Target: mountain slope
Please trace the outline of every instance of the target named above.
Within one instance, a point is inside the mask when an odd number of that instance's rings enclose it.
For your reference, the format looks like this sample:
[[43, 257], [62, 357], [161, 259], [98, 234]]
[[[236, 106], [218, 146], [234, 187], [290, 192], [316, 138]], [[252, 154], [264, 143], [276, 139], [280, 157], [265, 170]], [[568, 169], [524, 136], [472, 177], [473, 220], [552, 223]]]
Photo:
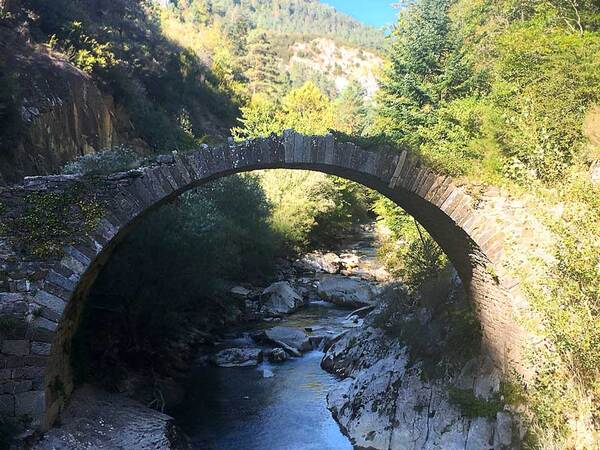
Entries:
[[[172, 5], [180, 9], [190, 9], [196, 20], [205, 20], [217, 16], [230, 21], [248, 21], [258, 28], [279, 34], [292, 34], [308, 36], [317, 36], [333, 38], [365, 48], [377, 49], [383, 47], [384, 33], [380, 30], [366, 25], [348, 15], [339, 12], [334, 8], [317, 0], [171, 0]], [[160, 0], [161, 4], [169, 0]]]

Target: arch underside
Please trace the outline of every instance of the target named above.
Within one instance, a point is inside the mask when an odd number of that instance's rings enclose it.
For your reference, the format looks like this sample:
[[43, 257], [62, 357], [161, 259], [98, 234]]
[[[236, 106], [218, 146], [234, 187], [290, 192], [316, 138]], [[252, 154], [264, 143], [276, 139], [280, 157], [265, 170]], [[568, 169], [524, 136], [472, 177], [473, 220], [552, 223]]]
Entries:
[[[12, 287], [0, 294], [1, 312], [21, 316], [24, 327], [3, 341], [1, 358], [5, 365], [16, 366], [3, 376], [30, 389], [9, 394], [7, 412], [16, 415], [26, 412], [35, 418], [42, 428], [50, 427], [73, 386], [69, 357], [71, 339], [77, 328], [82, 307], [88, 292], [100, 270], [107, 263], [114, 248], [145, 215], [187, 191], [219, 178], [238, 173], [264, 169], [297, 169], [317, 171], [345, 178], [375, 190], [392, 200], [415, 218], [431, 235], [446, 253], [459, 274], [479, 316], [487, 350], [502, 367], [518, 365], [520, 330], [512, 318], [512, 294], [508, 291], [516, 286], [513, 281], [500, 275], [504, 241], [501, 231], [472, 207], [473, 201], [450, 178], [434, 172], [406, 153], [374, 152], [363, 150], [351, 143], [336, 142], [331, 135], [311, 138], [287, 131], [282, 138], [273, 137], [213, 148], [205, 146], [191, 153], [162, 156], [151, 166], [124, 173], [101, 177], [57, 176], [30, 178], [23, 184], [0, 192], [0, 201], [8, 206], [5, 217], [22, 215], [26, 196], [38, 192], [62, 192], [77, 183], [103, 206], [103, 216], [94, 231], [75, 236], [73, 245], [68, 245], [62, 258], [38, 259], [17, 253], [9, 235], [0, 237], [1, 247], [0, 260], [5, 267], [8, 261], [17, 268], [29, 268], [23, 280], [29, 289], [22, 291]], [[57, 377], [66, 388], [64, 393], [56, 393], [50, 387]], [[32, 308], [42, 308], [42, 317], [34, 318], [31, 314]], [[20, 312], [14, 311], [14, 304], [19, 304]], [[5, 306], [12, 301], [13, 310]]]

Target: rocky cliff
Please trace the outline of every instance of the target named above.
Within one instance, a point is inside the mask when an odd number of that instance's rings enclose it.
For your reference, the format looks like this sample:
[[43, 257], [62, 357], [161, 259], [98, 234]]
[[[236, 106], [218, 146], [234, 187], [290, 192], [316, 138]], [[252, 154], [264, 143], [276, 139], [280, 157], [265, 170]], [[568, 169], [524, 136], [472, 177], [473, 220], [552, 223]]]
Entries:
[[[126, 116], [119, 113], [111, 97], [103, 94], [90, 76], [75, 67], [59, 55], [52, 53], [47, 47], [31, 44], [25, 34], [5, 26], [0, 26], [0, 69], [4, 78], [14, 82], [9, 88], [11, 96], [17, 107], [15, 113], [19, 115], [15, 121], [16, 125], [10, 137], [4, 135], [0, 142], [0, 183], [13, 183], [27, 175], [55, 173], [67, 162], [77, 156], [93, 152], [125, 142], [132, 143], [134, 134]], [[145, 145], [139, 140], [134, 143], [139, 150], [145, 150]]]

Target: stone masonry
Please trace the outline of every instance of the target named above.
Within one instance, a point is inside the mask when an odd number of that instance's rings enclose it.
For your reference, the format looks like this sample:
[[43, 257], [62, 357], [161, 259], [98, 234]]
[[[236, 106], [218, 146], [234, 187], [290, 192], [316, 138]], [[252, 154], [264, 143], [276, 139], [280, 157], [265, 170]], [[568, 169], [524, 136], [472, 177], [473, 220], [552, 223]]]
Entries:
[[[474, 207], [474, 200], [449, 177], [434, 172], [406, 152], [366, 151], [352, 143], [336, 141], [333, 136], [309, 137], [288, 131], [284, 135], [213, 147], [204, 146], [192, 152], [158, 156], [154, 164], [131, 171], [105, 176], [58, 175], [26, 178], [22, 185], [0, 188], [0, 414], [10, 416], [30, 416], [35, 428], [46, 429], [51, 426], [73, 389], [69, 359], [71, 339], [77, 327], [82, 305], [95, 278], [115, 247], [146, 212], [174, 199], [183, 192], [224, 176], [253, 170], [280, 168], [314, 170], [339, 176], [360, 183], [385, 195], [402, 207], [424, 226], [445, 251], [458, 271], [479, 314], [487, 350], [502, 367], [520, 368], [520, 348], [524, 335], [513, 314], [523, 302], [517, 281], [503, 274], [504, 233], [497, 225]], [[85, 202], [101, 205], [99, 217], [94, 217], [92, 229], [86, 223], [70, 224], [72, 230], [58, 256], [37, 257], [26, 250], [22, 233], [15, 226], [25, 214], [32, 197], [52, 193], [60, 194], [75, 189], [86, 194], [72, 210], [85, 209]], [[64, 218], [65, 223], [75, 220], [81, 215], [73, 213]]]

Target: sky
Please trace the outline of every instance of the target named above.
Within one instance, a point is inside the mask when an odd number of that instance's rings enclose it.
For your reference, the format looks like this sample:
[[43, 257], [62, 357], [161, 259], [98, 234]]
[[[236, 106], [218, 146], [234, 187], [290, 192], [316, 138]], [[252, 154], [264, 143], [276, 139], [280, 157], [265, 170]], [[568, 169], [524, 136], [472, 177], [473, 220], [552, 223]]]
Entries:
[[323, 0], [323, 2], [335, 7], [339, 11], [343, 12], [352, 16], [367, 24], [379, 27], [392, 24], [395, 22], [397, 11], [391, 5], [399, 0]]

